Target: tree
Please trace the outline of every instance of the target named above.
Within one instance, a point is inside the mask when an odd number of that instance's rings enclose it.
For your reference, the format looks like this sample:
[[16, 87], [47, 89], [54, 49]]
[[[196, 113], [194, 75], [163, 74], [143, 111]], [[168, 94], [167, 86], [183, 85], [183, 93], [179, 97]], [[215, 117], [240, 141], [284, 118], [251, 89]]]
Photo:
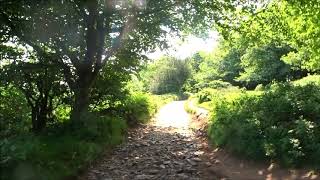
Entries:
[[290, 71], [290, 66], [281, 61], [281, 57], [284, 56], [290, 52], [290, 47], [286, 46], [278, 46], [275, 44], [269, 44], [262, 47], [255, 47], [249, 48], [245, 54], [241, 58], [241, 65], [244, 70], [239, 76], [238, 80], [246, 82], [252, 84], [254, 87], [258, 84], [262, 84], [266, 85], [274, 80], [279, 81], [284, 81], [289, 79]]
[[[100, 0], [58, 0], [38, 1], [10, 0], [1, 3], [0, 12], [0, 19], [2, 23], [0, 32], [2, 36], [2, 42], [9, 42], [13, 39], [17, 39], [20, 42], [31, 47], [36, 54], [47, 62], [52, 63], [62, 70], [64, 79], [67, 83], [74, 95], [74, 101], [72, 105], [72, 120], [80, 119], [80, 114], [88, 109], [91, 90], [94, 83], [103, 68], [107, 62], [123, 61], [127, 63], [131, 63], [135, 66], [135, 61], [130, 62], [132, 59], [141, 57], [142, 53], [154, 48], [158, 43], [162, 48], [165, 44], [163, 38], [168, 32], [183, 29], [189, 32], [202, 32], [205, 27], [211, 26], [213, 22], [221, 18], [221, 13], [224, 9], [233, 7], [234, 3], [230, 1], [225, 2], [219, 1], [196, 0], [188, 1], [174, 1], [168, 0], [164, 1], [150, 0], [117, 1], [109, 0], [104, 1]], [[123, 54], [128, 57], [122, 60]]]
[[141, 74], [143, 80], [149, 91], [156, 94], [177, 93], [181, 92], [183, 86], [190, 74], [190, 69], [189, 65], [187, 61], [178, 59], [171, 57], [164, 57], [151, 64], [149, 64], [145, 70]]
[[320, 28], [319, 18], [320, 14], [320, 2], [316, 0], [307, 1], [287, 0], [274, 0], [260, 8], [258, 8], [253, 12], [242, 10], [238, 13], [230, 14], [234, 23], [230, 23], [228, 30], [224, 30], [227, 37], [232, 39], [232, 35], [235, 31], [245, 37], [251, 44], [264, 46], [273, 42], [280, 42], [291, 47], [292, 51], [287, 56], [282, 58], [287, 64], [289, 64], [296, 69], [302, 69], [307, 70], [310, 72], [317, 72], [320, 68], [319, 44]]
[[[319, 42], [317, 37], [320, 35], [318, 18], [320, 14], [319, 8], [320, 4], [318, 1], [307, 1], [281, 0], [259, 5], [260, 7], [254, 9], [254, 11], [248, 11], [245, 9], [238, 8], [238, 12], [229, 14], [230, 20], [224, 22], [228, 29], [221, 29], [227, 41], [230, 42], [232, 47], [238, 51], [241, 58], [241, 67], [243, 71], [240, 68], [241, 75], [237, 79], [240, 83], [248, 86], [254, 86], [258, 83], [266, 84], [274, 80], [278, 81], [291, 80], [303, 77], [310, 73], [319, 73]], [[217, 77], [221, 74], [218, 70], [223, 69], [216, 62], [216, 66], [220, 67], [215, 70], [212, 76]], [[236, 65], [236, 61], [230, 63]], [[222, 70], [223, 74], [226, 72]]]
[[58, 105], [63, 103], [67, 97], [69, 93], [67, 86], [63, 81], [62, 74], [58, 68], [52, 64], [47, 64], [41, 63], [41, 60], [37, 59], [37, 57], [31, 54], [28, 58], [32, 62], [25, 62], [21, 59], [10, 59], [8, 55], [6, 58], [1, 60], [12, 61], [9, 65], [5, 65], [1, 68], [0, 81], [4, 87], [14, 87], [18, 89], [24, 96], [29, 108], [31, 109], [31, 113], [32, 131], [36, 133], [41, 132], [46, 126], [47, 122], [53, 121], [54, 117], [53, 112], [58, 106]]
[[[312, 0], [308, 1], [304, 0], [299, 1], [295, 0], [286, 0], [283, 2], [276, 5], [279, 5], [275, 7], [275, 11], [277, 10], [282, 13], [282, 21], [287, 22], [287, 31], [280, 31], [281, 36], [290, 33], [290, 36], [286, 39], [289, 44], [297, 50], [296, 52], [292, 52], [288, 58], [286, 59], [288, 63], [299, 66], [312, 72], [320, 72], [320, 38], [316, 38], [320, 36], [320, 23], [319, 19], [320, 15], [320, 2], [316, 0]], [[290, 60], [296, 60], [300, 58], [299, 62]]]
[[239, 76], [240, 71], [242, 71], [240, 64], [240, 58], [242, 54], [242, 50], [234, 44], [230, 45], [227, 41], [221, 40], [218, 48], [213, 50], [211, 53], [203, 54], [203, 61], [200, 65], [200, 71], [195, 75], [198, 83], [198, 86], [202, 87], [206, 87], [210, 81], [224, 81], [230, 83], [234, 85], [238, 85], [235, 79]]
[[200, 70], [200, 65], [204, 60], [204, 59], [201, 52], [196, 52], [198, 53], [193, 54], [193, 56], [187, 59], [186, 60], [190, 67], [190, 73], [189, 77], [186, 81], [184, 85], [183, 90], [187, 92], [193, 93], [197, 92], [197, 88], [195, 88], [196, 84], [197, 84], [197, 80], [195, 78], [197, 74]]

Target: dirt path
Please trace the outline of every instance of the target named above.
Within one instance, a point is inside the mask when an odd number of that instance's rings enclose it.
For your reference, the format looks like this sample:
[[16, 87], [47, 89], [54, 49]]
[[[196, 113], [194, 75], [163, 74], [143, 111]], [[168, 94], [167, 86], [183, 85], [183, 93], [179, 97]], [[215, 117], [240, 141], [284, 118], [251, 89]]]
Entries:
[[110, 154], [104, 157], [94, 166], [90, 168], [83, 176], [78, 179], [82, 180], [86, 179], [93, 180], [119, 180], [123, 179], [138, 180], [161, 179], [166, 180], [193, 180], [202, 179], [206, 180], [225, 179], [242, 179], [246, 180], [253, 179], [266, 179], [270, 180], [283, 179], [315, 179], [319, 178], [314, 173], [304, 174], [300, 172], [276, 170], [264, 165], [259, 165], [233, 158], [223, 151], [209, 148], [206, 139], [198, 135], [194, 131], [190, 130], [191, 119], [184, 109], [184, 101], [175, 101], [163, 107], [159, 112], [158, 116], [150, 123], [139, 127], [130, 131], [126, 142], [121, 145]]

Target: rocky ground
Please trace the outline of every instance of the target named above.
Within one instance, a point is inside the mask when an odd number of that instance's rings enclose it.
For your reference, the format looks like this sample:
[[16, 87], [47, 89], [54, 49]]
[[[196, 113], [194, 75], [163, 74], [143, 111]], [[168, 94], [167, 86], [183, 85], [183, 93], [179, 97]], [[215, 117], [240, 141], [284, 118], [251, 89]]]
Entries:
[[[202, 172], [203, 166], [211, 166], [212, 164], [203, 157], [205, 145], [193, 131], [189, 129], [189, 124], [190, 120], [188, 115], [183, 108], [183, 102], [176, 102], [161, 109], [154, 121], [146, 125], [141, 125], [129, 132], [126, 142], [114, 150], [112, 154], [99, 162], [98, 165], [89, 170], [82, 179], [99, 180], [108, 180], [129, 179], [136, 180], [159, 179], [165, 179], [180, 180], [187, 179], [193, 180], [202, 179], [203, 174]], [[209, 179], [215, 179], [214, 177]]]
[[249, 162], [230, 157], [228, 153], [215, 149], [210, 148], [201, 130], [194, 131], [194, 127], [190, 130], [191, 119], [184, 110], [183, 101], [178, 101], [169, 104], [161, 109], [157, 117], [150, 123], [146, 125], [141, 125], [137, 128], [131, 130], [128, 134], [126, 142], [121, 145], [112, 152], [103, 157], [85, 173], [78, 180], [88, 179], [89, 180], [147, 180], [151, 179], [176, 180], [200, 180], [231, 179], [266, 179], [270, 180], [283, 179], [293, 180], [296, 179], [319, 179], [315, 172], [304, 171], [308, 174], [298, 172], [294, 173], [288, 170], [274, 170], [274, 167], [262, 165], [252, 164]]
[[146, 126], [142, 126], [134, 131], [130, 132], [127, 143], [115, 150], [112, 154], [110, 158], [103, 160], [103, 163], [91, 170], [88, 174], [88, 179], [96, 180], [119, 179], [133, 179], [137, 180], [158, 179], [201, 179], [201, 165], [205, 163], [201, 157], [204, 154], [201, 143], [197, 142], [193, 134], [183, 134], [175, 132], [174, 128], [152, 126], [147, 124]]

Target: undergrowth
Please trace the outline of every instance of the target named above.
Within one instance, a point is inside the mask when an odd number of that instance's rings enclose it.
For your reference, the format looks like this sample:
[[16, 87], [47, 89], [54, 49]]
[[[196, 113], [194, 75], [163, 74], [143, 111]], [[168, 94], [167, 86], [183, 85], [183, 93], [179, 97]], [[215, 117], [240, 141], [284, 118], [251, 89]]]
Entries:
[[63, 179], [67, 177], [75, 176], [79, 170], [84, 168], [104, 151], [121, 142], [126, 128], [125, 120], [115, 117], [99, 117], [89, 113], [83, 116], [83, 124], [77, 126], [66, 124], [61, 127], [52, 129], [45, 134], [35, 135], [27, 133], [12, 137], [6, 138], [1, 140], [1, 158], [0, 165], [1, 179], [17, 179], [32, 180], [37, 179], [42, 180], [50, 180]]
[[307, 165], [319, 168], [320, 161], [320, 86], [316, 83], [316, 79], [310, 77], [291, 83], [274, 83], [256, 91], [235, 90], [231, 91], [225, 90], [207, 89], [198, 93], [197, 96], [199, 104], [208, 103], [210, 108], [210, 122], [208, 134], [212, 142], [218, 146], [224, 147], [236, 154], [257, 160], [271, 160], [279, 163], [285, 166], [297, 167]]
[[1, 151], [0, 162], [0, 168], [1, 180], [35, 180], [55, 180], [60, 179], [73, 178], [78, 174], [80, 170], [84, 169], [105, 151], [109, 150], [114, 146], [122, 142], [125, 133], [128, 125], [147, 122], [157, 111], [163, 105], [177, 98], [173, 95], [167, 95], [155, 96], [150, 94], [139, 92], [133, 92], [129, 96], [110, 112], [90, 112], [82, 114], [81, 119], [75, 123], [69, 120], [70, 108], [66, 107], [58, 108], [55, 112], [58, 118], [55, 123], [51, 125], [42, 133], [36, 135], [27, 131], [22, 131], [11, 136], [2, 136], [0, 140]]

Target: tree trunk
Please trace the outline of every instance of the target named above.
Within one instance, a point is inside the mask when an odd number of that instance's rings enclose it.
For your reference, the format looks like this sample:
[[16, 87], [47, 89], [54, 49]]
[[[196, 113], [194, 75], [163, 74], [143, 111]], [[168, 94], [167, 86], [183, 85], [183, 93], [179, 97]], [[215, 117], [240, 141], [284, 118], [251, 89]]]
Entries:
[[84, 83], [81, 83], [81, 87], [77, 89], [76, 89], [74, 102], [71, 114], [71, 120], [74, 122], [79, 122], [82, 113], [87, 112], [89, 105], [89, 100], [90, 86], [88, 85], [84, 85]]
[[88, 111], [89, 103], [90, 92], [93, 84], [99, 72], [102, 67], [101, 58], [102, 60], [102, 52], [104, 48], [105, 31], [104, 24], [104, 19], [99, 19], [98, 2], [97, 0], [90, 0], [92, 1], [87, 1], [86, 5], [89, 13], [85, 21], [86, 25], [86, 51], [85, 56], [83, 61], [79, 62], [77, 60], [76, 71], [78, 78], [75, 83], [74, 96], [74, 102], [71, 114], [71, 121], [78, 124], [82, 114]]
[[36, 106], [32, 108], [32, 131], [35, 133], [39, 133], [46, 127], [47, 119], [47, 111], [46, 107], [40, 105], [36, 105]]

